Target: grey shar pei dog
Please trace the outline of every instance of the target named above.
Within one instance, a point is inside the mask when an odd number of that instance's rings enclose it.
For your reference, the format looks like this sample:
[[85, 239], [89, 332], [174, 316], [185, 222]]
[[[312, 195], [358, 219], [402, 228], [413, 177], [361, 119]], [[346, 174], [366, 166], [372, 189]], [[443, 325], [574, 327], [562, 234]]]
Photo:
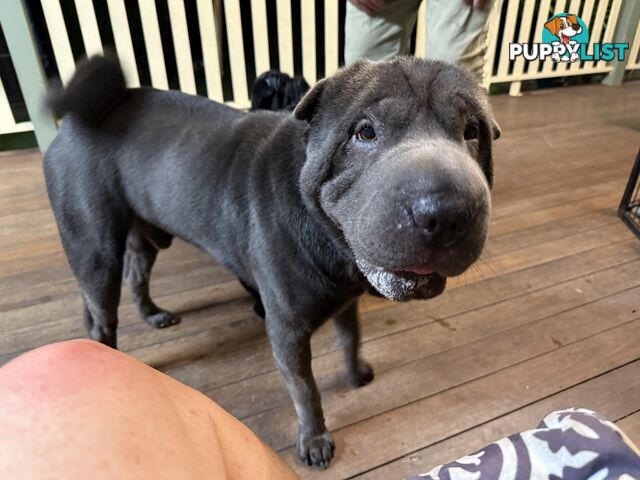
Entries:
[[204, 250], [235, 274], [255, 299], [255, 311], [264, 318], [274, 357], [290, 391], [299, 421], [298, 453], [307, 464], [326, 468], [334, 453], [334, 443], [325, 425], [320, 396], [311, 369], [310, 335], [326, 320], [333, 316], [350, 384], [357, 388], [373, 380], [372, 368], [360, 357], [356, 299], [371, 285], [387, 298], [399, 301], [431, 298], [443, 292], [447, 277], [461, 274], [479, 257], [488, 231], [492, 177], [492, 141], [500, 135], [483, 90], [461, 69], [445, 63], [403, 57], [383, 62], [358, 62], [315, 84], [293, 112], [243, 112], [201, 97], [147, 88], [127, 89], [120, 65], [106, 57], [94, 57], [81, 66], [65, 89], [52, 96], [51, 107], [65, 119], [44, 160], [47, 189], [65, 251], [84, 298], [84, 321], [89, 337], [116, 348], [117, 312], [123, 275], [144, 320], [158, 329], [178, 323], [178, 318], [155, 304], [149, 294], [150, 273], [159, 249], [167, 248], [175, 236]]

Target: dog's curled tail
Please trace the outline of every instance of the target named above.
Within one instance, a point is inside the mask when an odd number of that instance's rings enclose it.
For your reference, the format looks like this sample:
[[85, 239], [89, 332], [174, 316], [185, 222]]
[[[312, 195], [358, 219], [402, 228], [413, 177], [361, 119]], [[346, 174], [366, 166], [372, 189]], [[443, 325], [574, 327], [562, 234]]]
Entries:
[[76, 71], [66, 86], [50, 93], [47, 100], [48, 105], [56, 115], [61, 116], [71, 113], [91, 126], [98, 126], [122, 100], [126, 95], [126, 83], [122, 69], [117, 61], [112, 58], [103, 56], [94, 56], [81, 64]]

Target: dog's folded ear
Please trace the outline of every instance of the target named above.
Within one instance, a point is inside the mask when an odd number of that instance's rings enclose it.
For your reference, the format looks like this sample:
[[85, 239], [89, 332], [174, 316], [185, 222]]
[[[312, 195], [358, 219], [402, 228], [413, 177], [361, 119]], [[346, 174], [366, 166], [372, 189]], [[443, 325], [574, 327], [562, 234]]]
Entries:
[[492, 119], [491, 129], [492, 135], [492, 140], [496, 140], [500, 138], [502, 134], [501, 129], [495, 120]]
[[316, 83], [306, 94], [300, 101], [293, 112], [294, 118], [310, 122], [317, 112], [320, 99], [327, 83], [327, 79], [325, 78]]

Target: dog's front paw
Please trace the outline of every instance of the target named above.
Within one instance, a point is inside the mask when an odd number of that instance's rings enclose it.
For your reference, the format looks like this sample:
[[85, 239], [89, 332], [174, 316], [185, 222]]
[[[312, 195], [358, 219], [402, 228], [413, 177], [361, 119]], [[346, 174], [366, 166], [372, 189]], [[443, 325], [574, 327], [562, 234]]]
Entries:
[[348, 376], [349, 385], [353, 388], [358, 388], [366, 385], [371, 382], [374, 378], [374, 373], [372, 368], [369, 363], [364, 360], [360, 359], [358, 362], [358, 366], [356, 370], [349, 373]]
[[298, 454], [300, 459], [309, 466], [317, 467], [325, 469], [328, 467], [331, 461], [335, 447], [335, 444], [330, 433], [326, 432], [320, 435], [309, 437], [300, 437], [298, 444]]
[[160, 329], [168, 327], [180, 323], [181, 319], [167, 311], [162, 310], [157, 313], [149, 315], [144, 318], [146, 322], [155, 328]]

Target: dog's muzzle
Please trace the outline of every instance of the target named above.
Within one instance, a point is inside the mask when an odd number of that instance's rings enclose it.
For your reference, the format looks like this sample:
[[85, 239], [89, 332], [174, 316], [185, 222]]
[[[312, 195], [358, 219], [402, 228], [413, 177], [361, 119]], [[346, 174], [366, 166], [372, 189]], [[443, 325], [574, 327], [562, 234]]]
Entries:
[[391, 271], [371, 264], [359, 258], [356, 263], [371, 285], [381, 294], [387, 298], [396, 301], [405, 301], [415, 299], [427, 299], [432, 298], [442, 293], [446, 286], [446, 278], [435, 272], [422, 274], [406, 271]]

